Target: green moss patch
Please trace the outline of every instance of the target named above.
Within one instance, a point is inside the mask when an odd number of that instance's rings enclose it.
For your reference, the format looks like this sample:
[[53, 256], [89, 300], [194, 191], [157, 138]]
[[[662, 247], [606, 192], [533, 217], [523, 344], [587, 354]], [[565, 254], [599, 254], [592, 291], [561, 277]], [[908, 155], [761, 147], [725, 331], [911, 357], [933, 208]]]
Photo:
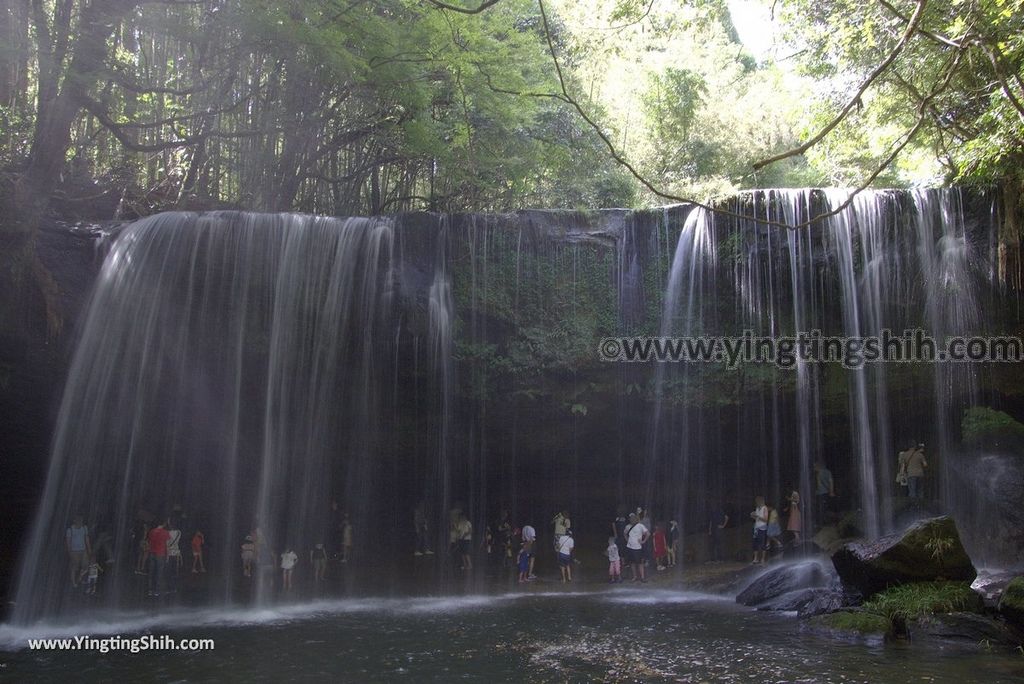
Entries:
[[842, 611], [812, 618], [812, 622], [824, 627], [835, 630], [847, 632], [855, 632], [861, 634], [887, 634], [891, 628], [891, 622], [885, 617], [872, 612], [862, 611]]

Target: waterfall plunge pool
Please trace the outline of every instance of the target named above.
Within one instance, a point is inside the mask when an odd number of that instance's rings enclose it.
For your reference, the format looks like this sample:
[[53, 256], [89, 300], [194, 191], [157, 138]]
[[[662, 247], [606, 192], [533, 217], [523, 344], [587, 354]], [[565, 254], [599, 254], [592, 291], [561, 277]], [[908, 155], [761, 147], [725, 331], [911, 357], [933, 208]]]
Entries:
[[[160, 681], [175, 682], [279, 680], [384, 681], [518, 681], [541, 682], [590, 681], [752, 681], [907, 682], [911, 681], [1010, 682], [1024, 678], [1024, 658], [1019, 654], [925, 643], [885, 643], [880, 640], [840, 641], [809, 629], [791, 615], [753, 611], [721, 597], [667, 589], [628, 586], [579, 591], [576, 587], [552, 591], [536, 584], [521, 592], [421, 598], [353, 598], [233, 610], [183, 610], [165, 614], [122, 613], [72, 624], [26, 627], [0, 626], [0, 674], [22, 681], [72, 676], [75, 681]], [[109, 651], [31, 651], [27, 639], [147, 635], [215, 640], [214, 651]]]

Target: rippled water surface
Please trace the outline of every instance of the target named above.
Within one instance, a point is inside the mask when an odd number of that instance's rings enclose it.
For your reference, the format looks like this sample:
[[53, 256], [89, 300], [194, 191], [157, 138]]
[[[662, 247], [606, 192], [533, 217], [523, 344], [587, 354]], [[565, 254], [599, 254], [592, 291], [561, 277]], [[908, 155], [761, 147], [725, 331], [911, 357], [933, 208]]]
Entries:
[[[805, 629], [791, 616], [751, 611], [724, 599], [667, 590], [616, 588], [603, 592], [537, 591], [531, 593], [437, 598], [349, 599], [258, 610], [180, 612], [162, 615], [122, 614], [75, 625], [26, 629], [0, 625], [0, 679], [67, 681], [419, 681], [562, 682], [566, 681], [851, 682], [1024, 682], [1024, 655], [1003, 651], [987, 653], [950, 646], [837, 641]], [[213, 652], [98, 653], [94, 652], [32, 652], [25, 648], [29, 637], [82, 635], [146, 634], [215, 639]]]

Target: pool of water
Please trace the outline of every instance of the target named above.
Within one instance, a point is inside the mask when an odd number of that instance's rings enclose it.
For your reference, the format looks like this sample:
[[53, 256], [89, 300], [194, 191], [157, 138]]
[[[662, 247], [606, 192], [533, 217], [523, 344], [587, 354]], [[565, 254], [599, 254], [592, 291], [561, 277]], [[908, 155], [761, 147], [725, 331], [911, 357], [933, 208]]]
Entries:
[[[184, 610], [165, 614], [121, 613], [74, 624], [28, 628], [0, 625], [0, 679], [103, 682], [141, 680], [175, 682], [236, 681], [480, 681], [557, 682], [574, 681], [733, 682], [1024, 682], [1024, 654], [931, 644], [893, 644], [876, 641], [839, 641], [805, 628], [794, 616], [752, 611], [723, 598], [666, 589], [614, 587], [598, 591], [551, 591], [532, 586], [528, 592], [453, 597], [345, 599], [232, 611]], [[141, 634], [214, 639], [213, 651], [98, 652], [94, 651], [30, 651], [28, 638]]]

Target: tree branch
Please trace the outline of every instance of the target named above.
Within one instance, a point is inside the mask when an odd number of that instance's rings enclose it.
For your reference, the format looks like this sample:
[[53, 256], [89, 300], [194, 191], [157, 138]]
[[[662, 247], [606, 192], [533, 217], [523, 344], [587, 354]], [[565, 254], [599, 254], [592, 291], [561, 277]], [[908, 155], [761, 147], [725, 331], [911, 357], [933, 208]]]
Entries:
[[754, 163], [752, 168], [756, 171], [776, 162], [795, 156], [801, 155], [824, 138], [844, 120], [852, 110], [862, 102], [861, 98], [874, 81], [889, 68], [903, 50], [910, 38], [916, 31], [928, 0], [917, 0], [917, 6], [902, 36], [883, 62], [876, 67], [862, 83], [857, 92], [837, 116], [810, 139], [800, 145], [773, 156]]
[[453, 11], [458, 13], [471, 15], [480, 13], [497, 4], [500, 0], [482, 0], [481, 4], [475, 8], [467, 8], [448, 4], [439, 0], [428, 0], [429, 3], [441, 9]]
[[[538, 0], [546, 40], [553, 62], [561, 93], [558, 98], [572, 106], [583, 120], [595, 131], [615, 161], [629, 172], [634, 178], [655, 195], [664, 199], [694, 206], [716, 214], [749, 221], [751, 216], [727, 210], [688, 198], [675, 195], [661, 190], [639, 172], [618, 150], [608, 136], [575, 98], [569, 92], [552, 37], [543, 0]], [[853, 202], [855, 197], [869, 187], [917, 134], [927, 118], [927, 111], [935, 97], [947, 88], [966, 49], [962, 46], [951, 63], [943, 82], [930, 92], [920, 105], [918, 121], [866, 181], [853, 190], [842, 204], [826, 212], [820, 213], [802, 222], [790, 224], [770, 219], [756, 219], [759, 224], [793, 230], [807, 227], [845, 211]], [[927, 0], [919, 0], [919, 11]], [[920, 11], [915, 16], [919, 17]]]

